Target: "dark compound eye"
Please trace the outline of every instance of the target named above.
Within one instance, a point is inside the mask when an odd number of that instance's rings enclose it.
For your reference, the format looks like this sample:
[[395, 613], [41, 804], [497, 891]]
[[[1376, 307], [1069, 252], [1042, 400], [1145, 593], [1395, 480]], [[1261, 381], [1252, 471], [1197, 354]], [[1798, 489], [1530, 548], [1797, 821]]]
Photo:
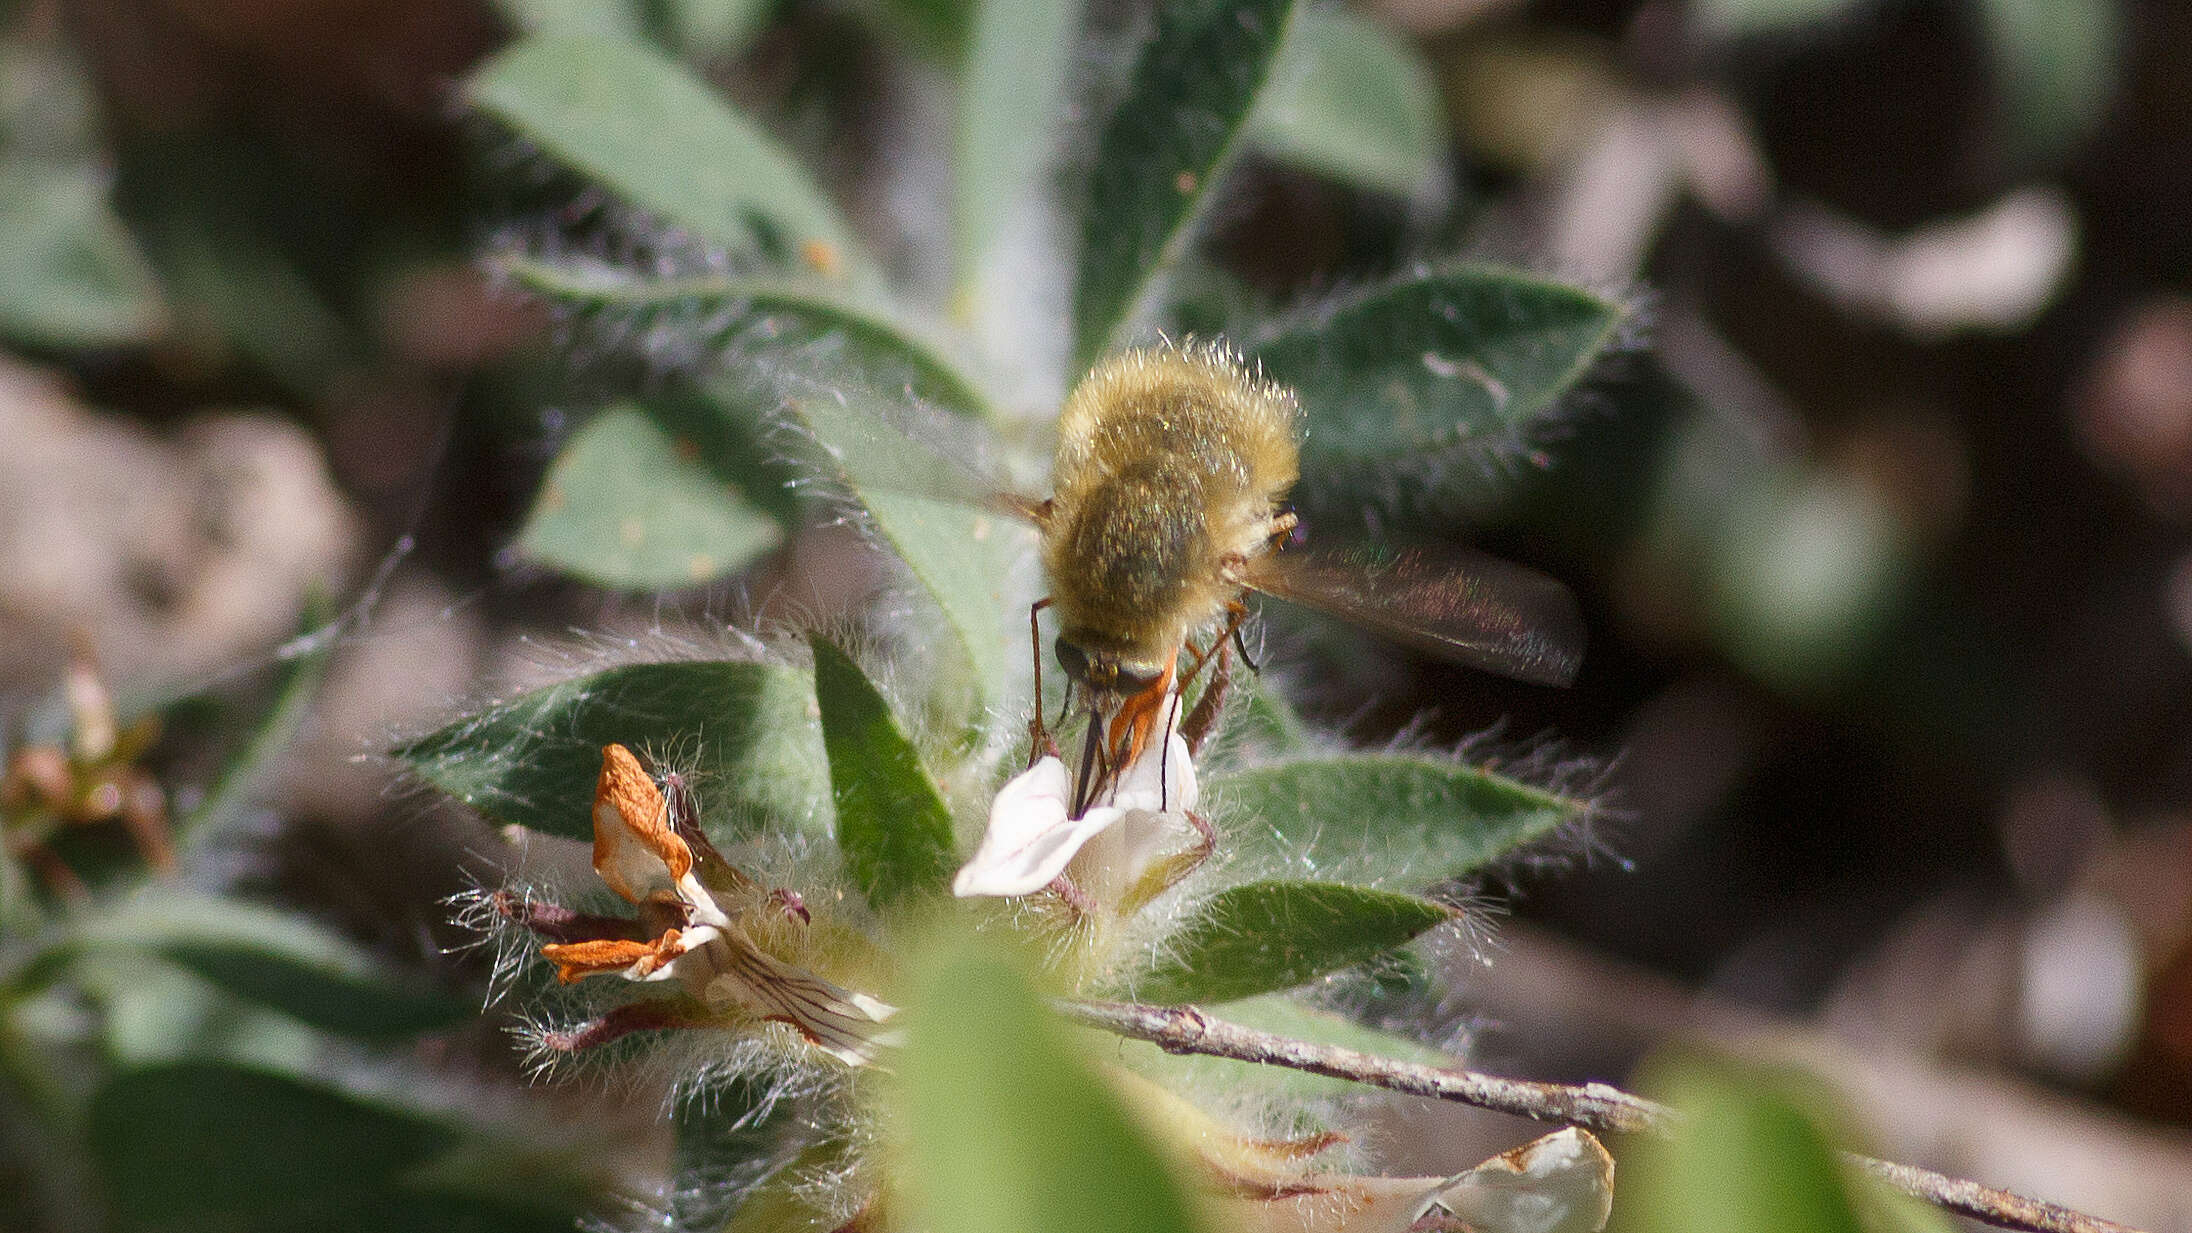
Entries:
[[1121, 664], [1116, 667], [1115, 678], [1115, 687], [1122, 693], [1138, 694], [1157, 685], [1164, 678], [1165, 672], [1163, 667], [1148, 668]]
[[1061, 636], [1055, 643], [1055, 653], [1061, 667], [1069, 678], [1085, 685], [1090, 683], [1088, 673], [1089, 668], [1088, 659], [1084, 651]]

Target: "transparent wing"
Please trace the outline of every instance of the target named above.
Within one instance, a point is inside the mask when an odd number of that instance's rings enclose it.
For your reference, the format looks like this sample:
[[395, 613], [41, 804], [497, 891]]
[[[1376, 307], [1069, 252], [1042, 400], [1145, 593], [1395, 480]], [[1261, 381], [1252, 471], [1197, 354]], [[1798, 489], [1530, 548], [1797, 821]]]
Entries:
[[825, 391], [804, 391], [791, 401], [796, 412], [781, 424], [784, 452], [813, 469], [827, 493], [834, 471], [855, 491], [834, 494], [859, 502], [865, 492], [889, 493], [996, 512], [1039, 524], [1042, 500], [1024, 495], [1008, 459], [1008, 451], [989, 426], [908, 400], [868, 396], [847, 402]]
[[1459, 548], [1397, 550], [1375, 546], [1352, 546], [1336, 549], [1293, 547], [1252, 560], [1245, 571], [1244, 584], [1256, 591], [1333, 615], [1404, 644], [1481, 669], [1532, 683], [1568, 685], [1578, 671], [1585, 639], [1584, 626], [1569, 590], [1557, 580], [1521, 566]]

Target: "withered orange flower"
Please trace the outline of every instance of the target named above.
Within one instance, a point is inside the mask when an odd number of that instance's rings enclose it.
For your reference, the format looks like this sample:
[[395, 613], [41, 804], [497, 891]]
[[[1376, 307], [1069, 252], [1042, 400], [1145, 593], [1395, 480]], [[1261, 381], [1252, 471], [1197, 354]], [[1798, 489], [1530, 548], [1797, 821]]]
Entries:
[[148, 715], [126, 728], [120, 725], [111, 696], [88, 645], [80, 646], [63, 682], [72, 725], [68, 745], [34, 744], [12, 751], [0, 773], [0, 820], [4, 820], [7, 850], [34, 865], [55, 892], [84, 893], [84, 886], [45, 842], [59, 826], [122, 821], [147, 862], [157, 873], [173, 872], [174, 852], [169, 832], [166, 794], [156, 779], [137, 764], [158, 737], [158, 717]]
[[[865, 1064], [889, 1038], [879, 1029], [895, 1009], [767, 953], [747, 928], [761, 912], [803, 922], [809, 916], [801, 898], [789, 890], [762, 894], [754, 881], [726, 863], [688, 819], [682, 828], [663, 793], [626, 746], [606, 745], [592, 811], [594, 869], [615, 892], [638, 910], [637, 920], [587, 916], [498, 896], [497, 909], [552, 940], [540, 948], [565, 984], [608, 973], [639, 982], [676, 981], [698, 1005], [694, 1014], [675, 1014], [658, 1004], [628, 1008], [581, 1032], [552, 1038], [551, 1043], [573, 1048], [595, 1044], [632, 1030], [705, 1024], [711, 1016], [743, 1014], [790, 1025], [810, 1044], [852, 1065]], [[695, 846], [716, 866], [715, 880], [749, 901], [728, 912], [698, 874]]]

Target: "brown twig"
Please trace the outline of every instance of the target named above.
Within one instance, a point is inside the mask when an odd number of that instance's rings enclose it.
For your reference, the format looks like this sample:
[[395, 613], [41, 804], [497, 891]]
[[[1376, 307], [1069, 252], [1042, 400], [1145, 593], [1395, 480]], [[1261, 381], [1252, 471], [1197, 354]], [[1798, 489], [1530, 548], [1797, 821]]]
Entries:
[[[1156, 1006], [1126, 1003], [1068, 1001], [1060, 1004], [1064, 1014], [1086, 1025], [1147, 1042], [1173, 1053], [1203, 1055], [1284, 1067], [1539, 1120], [1563, 1123], [1609, 1133], [1670, 1133], [1678, 1116], [1668, 1107], [1603, 1084], [1569, 1085], [1510, 1079], [1465, 1070], [1392, 1060], [1351, 1049], [1284, 1037], [1209, 1016], [1193, 1006]], [[1845, 1152], [1845, 1159], [1902, 1191], [1951, 1212], [2003, 1228], [2039, 1233], [2139, 1233], [2130, 1227], [2034, 1199], [1910, 1166]]]

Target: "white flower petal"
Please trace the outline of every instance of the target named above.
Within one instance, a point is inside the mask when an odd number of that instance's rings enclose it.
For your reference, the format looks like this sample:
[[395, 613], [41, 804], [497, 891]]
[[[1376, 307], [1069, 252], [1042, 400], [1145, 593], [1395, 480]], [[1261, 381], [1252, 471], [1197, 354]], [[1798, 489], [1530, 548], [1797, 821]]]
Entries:
[[760, 949], [746, 934], [734, 927], [726, 930], [696, 929], [694, 934], [708, 934], [707, 943], [694, 945], [653, 979], [669, 974], [672, 968], [689, 990], [715, 1008], [734, 1004], [752, 1013], [789, 1024], [811, 1044], [853, 1066], [869, 1062], [882, 1047], [898, 1044], [897, 1034], [880, 1027], [897, 1011], [878, 999], [843, 988], [806, 968], [779, 960]]
[[1127, 810], [1145, 810], [1154, 814], [1177, 813], [1193, 810], [1199, 798], [1199, 788], [1187, 743], [1178, 730], [1179, 695], [1172, 694], [1161, 722], [1165, 740], [1145, 746], [1141, 756], [1121, 771], [1105, 798], [1106, 803]]
[[1426, 1202], [1424, 1210], [1441, 1207], [1481, 1233], [1598, 1233], [1609, 1219], [1612, 1198], [1614, 1160], [1593, 1135], [1571, 1127], [1506, 1152], [1457, 1177]]
[[1048, 755], [1004, 786], [992, 803], [989, 824], [977, 853], [957, 874], [952, 887], [957, 896], [1015, 896], [1033, 893], [1052, 882], [1086, 841], [1118, 819], [1125, 812], [1113, 806], [1095, 809], [1078, 819], [1067, 818], [1070, 778], [1061, 759]]

